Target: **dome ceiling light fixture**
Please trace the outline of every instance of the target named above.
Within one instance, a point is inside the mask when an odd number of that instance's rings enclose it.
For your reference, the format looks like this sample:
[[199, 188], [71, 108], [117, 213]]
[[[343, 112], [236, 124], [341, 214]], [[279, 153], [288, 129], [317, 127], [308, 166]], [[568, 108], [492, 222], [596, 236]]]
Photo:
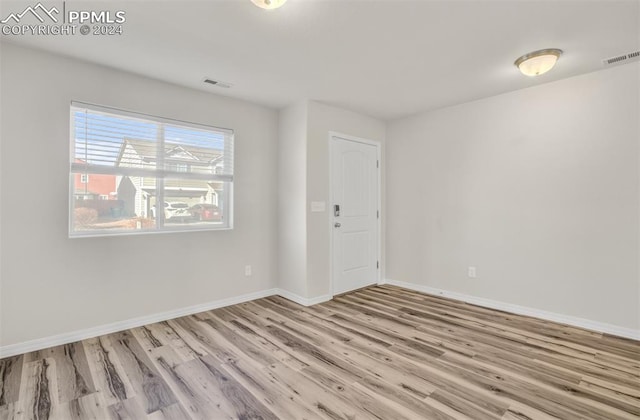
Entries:
[[543, 49], [526, 54], [518, 58], [514, 63], [524, 75], [534, 77], [545, 73], [553, 68], [563, 51], [555, 48], [551, 48], [549, 49]]
[[261, 8], [269, 10], [276, 9], [282, 6], [288, 0], [251, 0], [255, 5]]

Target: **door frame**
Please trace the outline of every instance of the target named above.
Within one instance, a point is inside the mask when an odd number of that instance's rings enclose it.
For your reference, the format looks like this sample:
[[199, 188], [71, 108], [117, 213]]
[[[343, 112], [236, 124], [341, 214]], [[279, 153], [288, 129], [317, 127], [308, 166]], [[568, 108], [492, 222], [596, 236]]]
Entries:
[[382, 168], [381, 143], [382, 142], [344, 134], [330, 130], [328, 135], [329, 149], [329, 204], [328, 208], [329, 214], [329, 222], [328, 226], [330, 233], [330, 261], [329, 265], [330, 277], [330, 293], [332, 297], [335, 296], [334, 261], [334, 232], [333, 197], [333, 190], [332, 181], [334, 164], [333, 151], [333, 139], [338, 138], [347, 141], [365, 144], [376, 147], [376, 156], [378, 164], [377, 179], [377, 205], [379, 213], [377, 220], [377, 259], [379, 266], [376, 271], [376, 284], [381, 284], [382, 263], [381, 259], [382, 247], [381, 239], [382, 237], [382, 219], [383, 215], [382, 208], [382, 176], [381, 178]]

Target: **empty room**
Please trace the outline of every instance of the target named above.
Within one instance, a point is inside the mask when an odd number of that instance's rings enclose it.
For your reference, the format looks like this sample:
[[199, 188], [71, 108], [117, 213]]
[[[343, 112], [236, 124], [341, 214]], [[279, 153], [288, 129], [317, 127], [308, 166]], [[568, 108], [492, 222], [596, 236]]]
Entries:
[[640, 0], [17, 0], [0, 2], [0, 420], [212, 420], [233, 419], [458, 420], [640, 420]]

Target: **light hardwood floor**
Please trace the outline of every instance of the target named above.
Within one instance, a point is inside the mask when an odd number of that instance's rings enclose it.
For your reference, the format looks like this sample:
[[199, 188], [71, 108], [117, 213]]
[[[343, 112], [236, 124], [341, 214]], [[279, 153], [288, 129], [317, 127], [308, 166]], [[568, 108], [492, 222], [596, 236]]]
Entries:
[[487, 309], [389, 286], [377, 286], [338, 297], [331, 301], [307, 309], [277, 296], [0, 360], [0, 419], [7, 419], [275, 419], [521, 419], [640, 419], [640, 343], [558, 324]]

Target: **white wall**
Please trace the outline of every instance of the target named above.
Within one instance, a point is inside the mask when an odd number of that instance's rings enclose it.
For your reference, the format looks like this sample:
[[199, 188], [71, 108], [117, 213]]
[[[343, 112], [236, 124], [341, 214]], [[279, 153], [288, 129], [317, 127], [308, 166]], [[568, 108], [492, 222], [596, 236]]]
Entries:
[[[360, 114], [310, 100], [308, 112], [307, 176], [307, 257], [308, 297], [312, 298], [330, 294], [330, 227], [329, 222], [331, 217], [329, 158], [329, 132], [335, 132], [380, 142], [384, 149], [386, 131], [385, 122]], [[327, 212], [310, 212], [310, 205], [311, 201], [323, 201], [327, 203]], [[384, 224], [383, 225], [382, 240], [384, 240]], [[383, 203], [385, 193], [383, 188], [382, 193]], [[382, 170], [384, 175], [384, 158]], [[384, 223], [384, 213], [381, 216]]]
[[[329, 132], [333, 132], [379, 141], [384, 148], [385, 124], [379, 120], [350, 111], [312, 101], [304, 101], [281, 110], [280, 114], [278, 219], [279, 223], [279, 287], [295, 295], [290, 297], [302, 303], [325, 299], [331, 295], [330, 250], [330, 235], [329, 220], [331, 216], [329, 165]], [[326, 212], [311, 212], [311, 201], [326, 202]]]
[[[276, 255], [276, 171], [278, 117], [276, 111], [249, 103], [189, 89], [106, 68], [3, 43], [1, 49], [1, 191], [1, 258], [0, 347], [8, 345], [253, 292], [275, 287]], [[234, 230], [101, 238], [68, 239], [69, 139], [69, 106], [72, 99], [235, 129], [235, 226]], [[253, 265], [253, 277], [244, 277], [244, 264]]]
[[[391, 123], [387, 132], [387, 278], [586, 319], [631, 329], [640, 329], [639, 224], [639, 131], [640, 63], [635, 63], [431, 112]], [[478, 279], [467, 278], [467, 266], [477, 266]]]
[[303, 101], [280, 110], [279, 129], [278, 163], [278, 287], [301, 297], [307, 297], [306, 269], [307, 265], [307, 244], [306, 240], [307, 218], [306, 210], [307, 126], [307, 101]]

